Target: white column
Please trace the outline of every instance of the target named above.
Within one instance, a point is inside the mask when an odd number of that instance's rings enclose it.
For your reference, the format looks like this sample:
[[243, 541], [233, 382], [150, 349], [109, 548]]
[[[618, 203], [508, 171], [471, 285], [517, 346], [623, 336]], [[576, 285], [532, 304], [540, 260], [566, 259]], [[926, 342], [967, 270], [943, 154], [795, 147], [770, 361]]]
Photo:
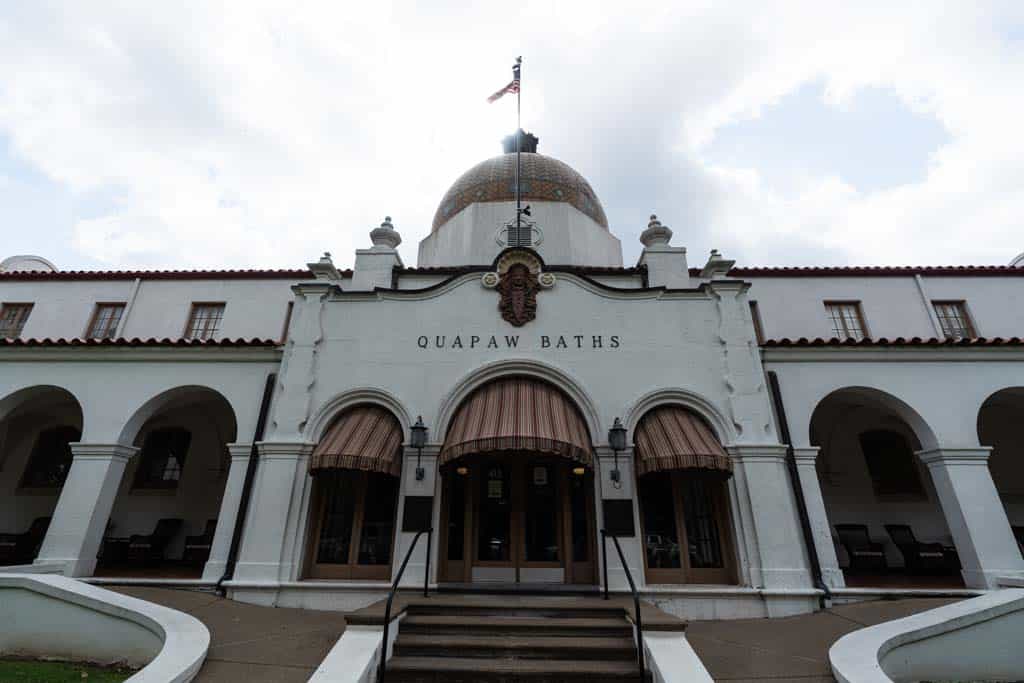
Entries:
[[237, 520], [240, 513], [240, 505], [243, 491], [245, 476], [250, 460], [252, 444], [244, 443], [228, 444], [231, 459], [227, 479], [224, 489], [209, 558], [204, 568], [203, 579], [207, 581], [216, 581], [223, 577]]
[[[400, 486], [401, 494], [395, 530], [391, 577], [395, 577], [417, 533], [402, 531], [402, 522], [405, 511], [406, 498], [412, 496], [421, 496], [432, 497], [440, 495], [439, 479], [437, 471], [437, 462], [440, 446], [435, 444], [424, 448], [420, 462], [424, 472], [424, 479], [416, 480], [417, 450], [408, 446], [404, 448]], [[413, 587], [422, 589], [426, 566], [427, 534], [423, 534], [411, 556], [401, 582], [402, 587]], [[431, 581], [437, 576], [437, 564], [440, 531], [438, 527], [440, 507], [435, 499], [431, 509], [431, 525], [434, 530], [431, 540]]]
[[817, 555], [824, 583], [831, 588], [841, 588], [845, 586], [844, 574], [839, 567], [831, 532], [831, 526], [826, 512], [816, 467], [816, 462], [820, 449], [816, 447], [794, 448], [796, 464]]
[[45, 539], [35, 563], [65, 563], [64, 574], [68, 576], [91, 576], [95, 568], [97, 553], [128, 461], [140, 449], [119, 444], [100, 444], [72, 443], [73, 460]]
[[743, 484], [738, 490], [745, 491], [749, 504], [750, 523], [753, 527], [748, 546], [748, 560], [750, 564], [750, 576], [756, 587], [775, 589], [799, 588], [804, 589], [811, 587], [811, 579], [805, 554], [801, 528], [793, 494], [785, 464], [786, 447], [779, 444], [762, 445], [735, 445], [728, 448]]
[[918, 456], [928, 467], [948, 526], [961, 561], [963, 578], [967, 587], [994, 588], [998, 585], [997, 578], [1004, 576], [1024, 577], [1024, 564], [988, 467], [990, 447], [962, 448], [939, 448], [917, 452]]
[[289, 578], [293, 562], [288, 551], [293, 545], [288, 530], [295, 530], [300, 526], [296, 518], [301, 517], [302, 496], [295, 497], [295, 488], [306, 473], [309, 457], [315, 444], [299, 442], [258, 442], [259, 461], [238, 561], [234, 574], [234, 580], [270, 584], [276, 584], [283, 578]]

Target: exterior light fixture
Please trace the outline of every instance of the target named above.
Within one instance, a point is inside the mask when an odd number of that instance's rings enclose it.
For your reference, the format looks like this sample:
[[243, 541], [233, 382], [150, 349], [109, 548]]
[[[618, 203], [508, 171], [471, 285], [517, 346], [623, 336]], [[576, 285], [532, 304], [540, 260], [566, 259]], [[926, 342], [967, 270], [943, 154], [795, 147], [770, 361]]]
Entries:
[[581, 466], [577, 466], [572, 469], [572, 473], [577, 476], [583, 476], [585, 473], [585, 468]]
[[411, 446], [417, 449], [417, 464], [415, 472], [415, 477], [417, 481], [422, 481], [425, 477], [425, 471], [421, 464], [422, 450], [426, 443], [428, 429], [424, 424], [421, 416], [418, 416], [416, 423], [411, 428]]
[[618, 453], [626, 448], [626, 429], [622, 424], [619, 418], [616, 417], [613, 424], [608, 433], [608, 440], [614, 454], [614, 466], [610, 473], [610, 478], [616, 488], [621, 488], [621, 473], [618, 466]]
[[466, 476], [468, 473], [468, 468], [465, 466], [460, 466], [456, 468], [456, 472], [461, 476]]

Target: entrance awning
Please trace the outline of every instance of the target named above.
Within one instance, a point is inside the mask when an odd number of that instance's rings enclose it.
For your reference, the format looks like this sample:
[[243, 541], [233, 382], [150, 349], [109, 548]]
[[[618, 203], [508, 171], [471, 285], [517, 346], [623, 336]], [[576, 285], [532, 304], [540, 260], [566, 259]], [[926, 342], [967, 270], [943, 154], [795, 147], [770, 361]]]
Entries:
[[656, 408], [644, 415], [635, 431], [634, 440], [637, 472], [638, 476], [653, 472], [677, 470], [703, 470], [732, 475], [732, 463], [724, 448], [704, 420], [683, 407], [670, 405]]
[[310, 461], [310, 472], [314, 474], [328, 470], [351, 469], [385, 473], [398, 477], [401, 467], [401, 452], [403, 439], [401, 426], [393, 414], [380, 406], [364, 405], [350, 409], [331, 425], [315, 448]]
[[592, 462], [592, 450], [588, 428], [578, 410], [569, 398], [555, 387], [540, 380], [524, 377], [510, 377], [497, 380], [480, 387], [461, 405], [450, 426], [439, 459], [440, 466], [467, 455], [517, 451], [562, 456], [589, 466]]

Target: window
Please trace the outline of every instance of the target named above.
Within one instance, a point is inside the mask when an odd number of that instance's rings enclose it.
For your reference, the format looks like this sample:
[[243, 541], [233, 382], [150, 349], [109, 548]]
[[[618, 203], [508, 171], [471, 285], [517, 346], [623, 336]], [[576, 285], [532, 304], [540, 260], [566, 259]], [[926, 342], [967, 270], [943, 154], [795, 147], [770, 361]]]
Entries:
[[907, 495], [924, 498], [924, 492], [912, 450], [904, 436], [896, 432], [885, 430], [873, 430], [861, 433], [859, 439], [875, 493], [880, 496], [897, 495]]
[[139, 465], [135, 476], [134, 489], [175, 489], [179, 484], [191, 440], [191, 433], [181, 428], [167, 428], [152, 431], [146, 436], [139, 459]]
[[47, 488], [58, 489], [62, 487], [72, 464], [73, 455], [69, 443], [80, 441], [81, 433], [77, 428], [70, 426], [61, 426], [42, 431], [38, 436], [29, 458], [27, 466], [20, 485], [25, 488]]
[[125, 307], [125, 303], [97, 303], [96, 307], [86, 335], [89, 339], [108, 339], [115, 337]]
[[225, 304], [221, 303], [193, 303], [190, 318], [185, 333], [185, 338], [204, 340], [214, 338], [218, 332], [224, 314]]
[[20, 336], [31, 311], [33, 306], [31, 303], [4, 303], [0, 309], [0, 338], [8, 338], [13, 339]]
[[758, 344], [763, 344], [765, 340], [762, 321], [758, 303], [757, 301], [750, 301], [749, 303], [752, 321], [755, 333], [755, 337]]
[[933, 306], [943, 334], [947, 338], [954, 339], [971, 338], [975, 336], [970, 320], [967, 314], [965, 301], [933, 301]]
[[312, 548], [309, 572], [311, 578], [387, 580], [391, 573], [392, 547], [395, 532], [399, 479], [386, 474], [353, 470], [331, 470], [316, 475], [314, 506], [318, 521], [315, 533], [311, 536]]
[[850, 302], [825, 302], [826, 309], [833, 327], [834, 336], [840, 339], [851, 339], [860, 340], [865, 338], [866, 334], [864, 320], [860, 302], [854, 301]]

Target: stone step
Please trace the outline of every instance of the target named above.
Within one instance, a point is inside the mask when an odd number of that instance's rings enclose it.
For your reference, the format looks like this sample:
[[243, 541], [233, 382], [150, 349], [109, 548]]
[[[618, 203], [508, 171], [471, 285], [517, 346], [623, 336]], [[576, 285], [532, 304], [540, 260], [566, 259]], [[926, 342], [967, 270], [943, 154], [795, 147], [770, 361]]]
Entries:
[[632, 637], [633, 627], [623, 618], [598, 618], [584, 617], [562, 618], [527, 616], [473, 616], [451, 615], [409, 615], [400, 624], [400, 633], [408, 634], [483, 635], [502, 635], [571, 636]]
[[394, 645], [394, 656], [420, 657], [425, 656], [436, 657], [457, 656], [463, 658], [488, 658], [493, 659], [508, 658], [531, 659], [579, 659], [591, 661], [614, 660], [633, 661], [637, 655], [632, 637], [572, 637], [521, 635], [507, 636], [409, 634], [402, 629]]
[[490, 681], [505, 683], [556, 683], [562, 681], [588, 682], [593, 681], [618, 681], [623, 683], [640, 682], [639, 670], [636, 661], [541, 660], [517, 659], [503, 659], [483, 660], [474, 658], [394, 656], [389, 662], [386, 677], [387, 683], [480, 683]]
[[554, 618], [566, 619], [573, 618], [623, 618], [624, 612], [620, 606], [614, 606], [598, 601], [592, 601], [588, 604], [584, 600], [577, 605], [568, 604], [545, 606], [516, 605], [504, 606], [500, 604], [470, 604], [421, 603], [409, 605], [406, 613], [410, 615], [487, 616], [503, 617], [508, 616]]

